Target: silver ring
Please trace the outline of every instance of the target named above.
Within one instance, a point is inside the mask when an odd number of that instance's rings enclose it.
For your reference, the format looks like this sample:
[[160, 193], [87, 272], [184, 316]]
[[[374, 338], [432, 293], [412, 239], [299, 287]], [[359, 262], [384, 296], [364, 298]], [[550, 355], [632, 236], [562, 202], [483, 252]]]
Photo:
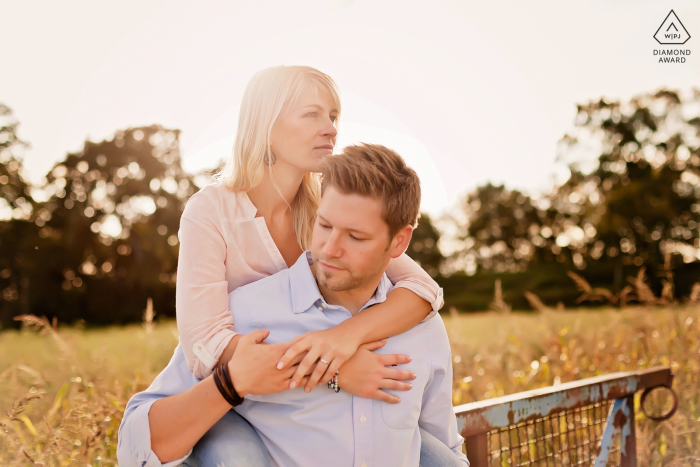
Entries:
[[326, 364], [330, 363], [324, 360], [325, 359], [320, 359], [320, 363], [321, 362], [325, 364]]

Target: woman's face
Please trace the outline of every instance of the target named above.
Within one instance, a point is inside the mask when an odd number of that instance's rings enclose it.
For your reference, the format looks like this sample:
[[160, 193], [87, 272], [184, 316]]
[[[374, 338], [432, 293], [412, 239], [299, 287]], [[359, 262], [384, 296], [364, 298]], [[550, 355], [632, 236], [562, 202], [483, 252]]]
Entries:
[[304, 172], [318, 172], [320, 163], [323, 157], [332, 154], [336, 141], [337, 130], [334, 124], [339, 113], [329, 92], [315, 86], [307, 86], [302, 92], [296, 102], [282, 111], [273, 126], [271, 134], [271, 149], [277, 160], [277, 164], [283, 164], [292, 166]]

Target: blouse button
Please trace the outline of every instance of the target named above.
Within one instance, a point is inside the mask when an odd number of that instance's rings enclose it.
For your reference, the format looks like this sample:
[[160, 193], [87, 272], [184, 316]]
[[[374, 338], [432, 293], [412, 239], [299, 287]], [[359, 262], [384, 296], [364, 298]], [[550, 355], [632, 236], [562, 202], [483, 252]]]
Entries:
[[194, 351], [196, 354], [200, 354], [203, 350], [203, 347], [201, 343], [198, 343], [194, 345]]
[[360, 418], [360, 422], [364, 424], [366, 422], [366, 418], [363, 414]]

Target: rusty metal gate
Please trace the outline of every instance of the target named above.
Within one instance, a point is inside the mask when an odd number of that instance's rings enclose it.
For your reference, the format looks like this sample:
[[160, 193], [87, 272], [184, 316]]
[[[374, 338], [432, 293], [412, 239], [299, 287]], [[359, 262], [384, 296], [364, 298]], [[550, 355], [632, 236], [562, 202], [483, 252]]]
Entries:
[[642, 390], [642, 410], [645, 396], [653, 389], [663, 387], [670, 389], [674, 399], [673, 409], [662, 417], [647, 416], [658, 421], [672, 416], [677, 406], [677, 398], [672, 389], [673, 374], [668, 366], [651, 369], [611, 374], [467, 404], [455, 407], [460, 432], [465, 438], [465, 447], [472, 467], [550, 466], [554, 467], [578, 465], [600, 467], [611, 465], [626, 467], [636, 467], [636, 451], [634, 394]]

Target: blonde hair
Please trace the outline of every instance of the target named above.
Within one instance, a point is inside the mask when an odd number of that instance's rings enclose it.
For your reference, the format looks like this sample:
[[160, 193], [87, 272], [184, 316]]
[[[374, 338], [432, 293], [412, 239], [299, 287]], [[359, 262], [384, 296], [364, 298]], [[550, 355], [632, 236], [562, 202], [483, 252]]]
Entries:
[[[264, 167], [267, 166], [273, 185], [277, 188], [273, 174], [273, 166], [265, 164], [264, 157], [270, 153], [272, 127], [282, 111], [288, 106], [293, 104], [304, 89], [308, 86], [314, 86], [329, 93], [340, 116], [340, 94], [337, 85], [331, 77], [313, 68], [304, 66], [277, 66], [261, 70], [252, 77], [245, 89], [240, 108], [238, 127], [233, 149], [233, 155], [214, 177], [228, 189], [235, 191], [247, 191], [255, 187], [262, 181]], [[301, 185], [290, 207], [294, 213], [293, 227], [296, 240], [303, 250], [310, 248], [312, 231], [320, 198], [320, 177], [314, 173], [307, 173], [303, 178]]]
[[363, 143], [345, 147], [342, 154], [324, 160], [321, 167], [322, 179], [322, 194], [330, 186], [345, 194], [356, 194], [378, 199], [383, 202], [382, 217], [388, 226], [390, 241], [406, 224], [415, 228], [419, 217], [421, 194], [420, 180], [416, 173], [396, 152], [381, 145]]

